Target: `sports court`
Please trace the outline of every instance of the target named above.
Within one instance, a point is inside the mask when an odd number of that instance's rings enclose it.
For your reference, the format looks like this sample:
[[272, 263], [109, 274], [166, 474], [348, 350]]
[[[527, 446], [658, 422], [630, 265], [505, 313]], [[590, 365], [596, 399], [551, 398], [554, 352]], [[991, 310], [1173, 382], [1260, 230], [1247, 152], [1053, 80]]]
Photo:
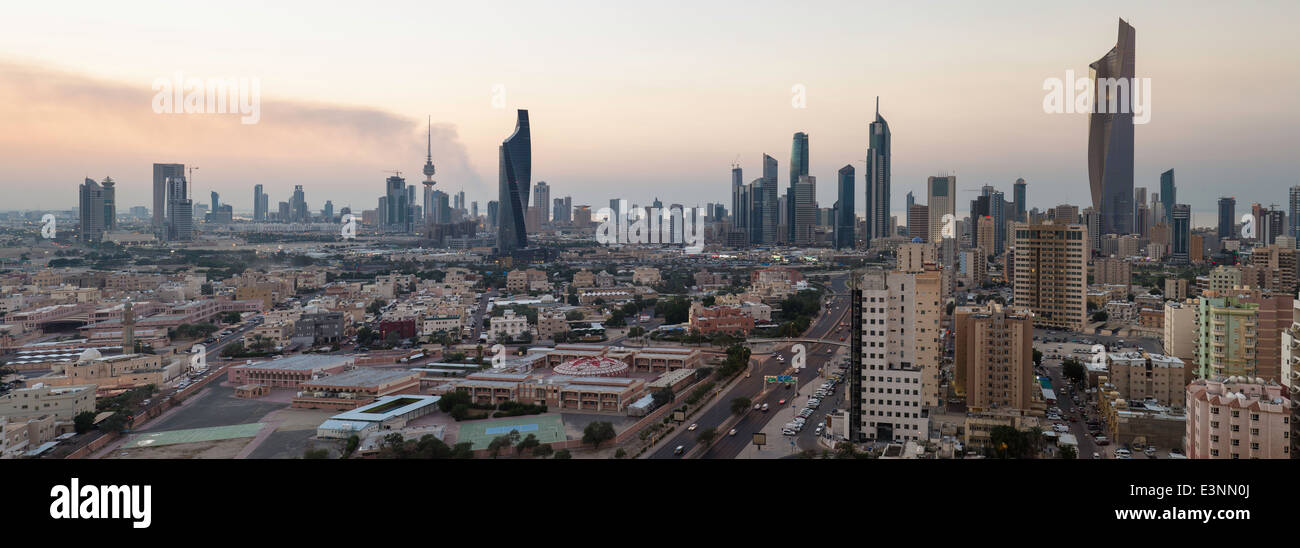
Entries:
[[124, 445], [123, 449], [153, 447], [180, 444], [213, 441], [249, 437], [255, 436], [265, 425], [264, 423], [249, 423], [251, 424], [232, 425], [147, 433], [138, 434]]
[[540, 416], [526, 416], [482, 421], [464, 422], [459, 425], [458, 442], [472, 442], [475, 450], [486, 449], [494, 438], [508, 434], [512, 430], [518, 430], [522, 439], [532, 433], [542, 444], [566, 440], [563, 422], [557, 415], [542, 415]]

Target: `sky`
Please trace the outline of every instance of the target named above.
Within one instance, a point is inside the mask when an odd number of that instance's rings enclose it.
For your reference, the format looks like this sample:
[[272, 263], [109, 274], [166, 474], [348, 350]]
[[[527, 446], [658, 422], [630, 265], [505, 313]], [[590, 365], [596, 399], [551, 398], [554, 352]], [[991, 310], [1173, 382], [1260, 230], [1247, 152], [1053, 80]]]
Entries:
[[[9, 6], [0, 22], [0, 209], [73, 207], [83, 177], [117, 180], [119, 210], [151, 203], [151, 163], [176, 162], [194, 166], [193, 197], [202, 204], [214, 190], [238, 211], [252, 209], [252, 185], [263, 184], [273, 203], [288, 199], [294, 184], [304, 184], [309, 207], [374, 209], [390, 170], [400, 170], [412, 185], [422, 179], [426, 117], [432, 117], [437, 186], [485, 206], [497, 193], [498, 146], [513, 130], [516, 108], [530, 110], [534, 181], [548, 181], [552, 195], [599, 207], [615, 196], [639, 203], [730, 204], [730, 166], [738, 160], [748, 181], [758, 177], [762, 153], [777, 158], [784, 189], [793, 132], [808, 132], [820, 206], [834, 204], [836, 170], [853, 163], [861, 176], [876, 97], [893, 134], [893, 209], [901, 215], [908, 190], [922, 202], [927, 175], [956, 174], [961, 191], [991, 184], [1009, 194], [1016, 177], [1027, 179], [1030, 206], [1089, 205], [1086, 158], [1087, 115], [1044, 113], [1044, 79], [1087, 75], [1088, 66], [1114, 46], [1121, 16], [1136, 28], [1136, 76], [1151, 78], [1151, 123], [1136, 126], [1135, 185], [1158, 190], [1158, 173], [1175, 167], [1180, 201], [1209, 213], [1219, 195], [1235, 195], [1239, 204], [1286, 204], [1286, 188], [1300, 183], [1294, 161], [1300, 146], [1300, 35], [1293, 30], [1300, 3], [1248, 1], [1228, 10], [1219, 2], [1090, 2], [1086, 4], [1011, 2], [655, 2], [494, 2], [223, 2], [218, 5], [144, 1], [125, 6], [99, 2], [25, 3]], [[250, 78], [260, 83], [260, 121], [245, 125], [236, 114], [155, 114], [153, 83], [177, 75], [199, 79]], [[795, 85], [805, 90], [805, 108], [793, 107]], [[961, 213], [973, 192], [957, 195]]]

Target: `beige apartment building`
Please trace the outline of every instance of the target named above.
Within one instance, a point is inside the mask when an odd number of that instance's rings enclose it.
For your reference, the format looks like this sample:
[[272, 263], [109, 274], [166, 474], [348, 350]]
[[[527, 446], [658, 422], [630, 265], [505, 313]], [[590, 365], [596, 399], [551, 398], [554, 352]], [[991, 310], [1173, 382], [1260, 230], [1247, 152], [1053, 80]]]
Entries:
[[1187, 386], [1186, 454], [1189, 458], [1216, 459], [1232, 459], [1255, 458], [1284, 459], [1290, 458], [1290, 429], [1291, 401], [1285, 398], [1282, 385], [1248, 377], [1228, 377], [1213, 380], [1199, 379]]
[[1166, 301], [1164, 305], [1163, 336], [1163, 348], [1165, 353], [1179, 358], [1186, 363], [1192, 362], [1196, 355], [1197, 329], [1196, 319], [1197, 315], [1197, 303], [1195, 299], [1180, 301]]
[[1123, 259], [1111, 257], [1095, 259], [1093, 263], [1093, 284], [1105, 284], [1131, 286], [1131, 266], [1129, 262]]
[[1085, 226], [1077, 224], [1058, 224], [1051, 223], [1042, 225], [1015, 224], [1015, 259], [1013, 269], [1014, 303], [1031, 309], [1033, 321], [1038, 325], [1082, 331], [1087, 321], [1086, 293], [1087, 289], [1087, 231]]
[[918, 272], [891, 272], [888, 277], [889, 300], [888, 363], [906, 364], [921, 370], [921, 404], [928, 407], [942, 406], [939, 375], [942, 356], [941, 344], [943, 303], [943, 274], [932, 263], [929, 269]]
[[1160, 405], [1184, 406], [1185, 402], [1184, 362], [1177, 357], [1143, 352], [1107, 353], [1107, 364], [1109, 372], [1109, 381], [1120, 398], [1133, 402], [1144, 401], [1150, 398]]
[[38, 383], [31, 387], [14, 390], [0, 397], [0, 417], [25, 417], [52, 414], [59, 422], [70, 422], [80, 413], [95, 410], [95, 385], [84, 385], [56, 387]]
[[975, 412], [1012, 409], [1027, 410], [1031, 408], [1032, 395], [1036, 382], [1033, 370], [1032, 348], [1033, 332], [1033, 314], [1025, 308], [1007, 308], [994, 303], [976, 307], [965, 306], [954, 309], [953, 327], [956, 332], [955, 349], [955, 387], [958, 394], [966, 396], [968, 410]]

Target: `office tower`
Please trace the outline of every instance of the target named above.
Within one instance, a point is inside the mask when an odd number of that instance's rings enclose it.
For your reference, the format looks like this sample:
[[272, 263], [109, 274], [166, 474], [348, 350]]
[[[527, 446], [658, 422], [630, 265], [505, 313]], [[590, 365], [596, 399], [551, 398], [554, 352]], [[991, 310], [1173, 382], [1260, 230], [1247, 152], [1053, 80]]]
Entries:
[[334, 208], [332, 200], [327, 200], [322, 211], [323, 222], [333, 222], [334, 216]]
[[550, 218], [547, 209], [551, 204], [549, 185], [544, 181], [539, 181], [533, 188], [533, 198], [532, 202], [539, 210], [539, 222], [546, 223]]
[[1080, 332], [1086, 324], [1087, 256], [1087, 229], [1084, 225], [1051, 223], [1038, 225], [1018, 224], [1014, 225], [1014, 303], [1031, 308], [1036, 325], [1064, 328]]
[[1160, 174], [1160, 202], [1163, 207], [1164, 216], [1160, 218], [1167, 224], [1172, 224], [1172, 213], [1174, 205], [1177, 203], [1176, 198], [1175, 172], [1172, 168]]
[[[470, 207], [470, 215], [472, 219], [477, 219], [479, 216], [479, 210], [478, 201], [472, 201]], [[570, 203], [571, 198], [566, 197], [566, 203]]]
[[907, 221], [908, 234], [914, 241], [927, 242], [933, 242], [930, 236], [933, 232], [930, 225], [931, 220], [931, 216], [927, 205], [914, 205], [908, 208]]
[[406, 183], [399, 173], [387, 178], [385, 183], [384, 210], [384, 229], [388, 231], [402, 231], [408, 222], [406, 215], [408, 209]]
[[748, 204], [747, 188], [743, 181], [742, 169], [739, 164], [733, 164], [731, 171], [731, 195], [732, 199], [731, 208], [733, 229], [744, 232], [748, 235], [750, 208]]
[[1135, 187], [1133, 190], [1133, 203], [1135, 208], [1142, 205], [1146, 204], [1147, 192], [1146, 187]]
[[499, 202], [495, 200], [490, 200], [487, 205], [487, 218], [488, 228], [493, 229], [497, 228], [499, 220]]
[[1030, 410], [1034, 383], [1032, 347], [1035, 314], [1023, 307], [1003, 307], [994, 302], [983, 306], [961, 306], [954, 309], [953, 324], [955, 333], [954, 352], [954, 389], [957, 394], [966, 396], [966, 408], [973, 412], [984, 412], [997, 409], [1006, 410]]
[[855, 244], [854, 234], [856, 217], [854, 200], [855, 188], [855, 169], [851, 164], [843, 166], [838, 172], [838, 200], [835, 207], [836, 216], [834, 237], [835, 236], [835, 249], [853, 248]]
[[188, 184], [184, 175], [168, 176], [166, 194], [167, 198], [166, 239], [170, 241], [187, 241], [193, 239], [193, 204], [188, 195]]
[[1013, 196], [1015, 217], [1014, 222], [1028, 222], [1026, 207], [1027, 209], [1027, 198], [1026, 194], [1027, 184], [1023, 178], [1018, 178], [1013, 185]]
[[1078, 222], [1084, 225], [1087, 229], [1088, 255], [1090, 256], [1094, 253], [1100, 250], [1100, 215], [1094, 207], [1087, 207], [1083, 211], [1079, 216]]
[[416, 185], [407, 185], [405, 188], [405, 222], [403, 228], [403, 232], [412, 232], [414, 228], [416, 206]]
[[166, 207], [168, 203], [167, 199], [168, 179], [174, 177], [184, 177], [184, 164], [164, 164], [154, 163], [153, 168], [153, 196], [152, 225], [155, 231], [165, 236], [163, 232], [167, 216]]
[[1285, 236], [1289, 235], [1285, 212], [1279, 209], [1270, 208], [1261, 210], [1257, 228], [1259, 241], [1267, 245], [1274, 244], [1278, 236]]
[[955, 210], [956, 176], [932, 176], [927, 179], [928, 234], [923, 237], [929, 242], [941, 242], [943, 238], [944, 215], [951, 215], [955, 223]]
[[517, 122], [515, 130], [501, 145], [499, 151], [500, 158], [498, 199], [501, 205], [499, 214], [498, 247], [499, 253], [506, 254], [527, 247], [527, 233], [525, 225], [525, 215], [529, 204], [531, 177], [531, 144], [528, 111], [521, 109], [517, 113]]
[[789, 187], [785, 194], [778, 197], [777, 204], [777, 209], [779, 213], [777, 224], [777, 244], [786, 244], [790, 243], [790, 238], [789, 229], [793, 223], [786, 204], [793, 204], [795, 200], [793, 198], [793, 187]]
[[994, 237], [992, 248], [988, 250], [993, 255], [1001, 255], [1005, 249], [1007, 220], [1006, 213], [1008, 207], [1003, 193], [986, 185], [983, 190], [988, 197], [989, 215], [993, 222]]
[[[789, 188], [788, 195], [792, 196], [796, 184], [800, 181], [800, 177], [809, 175], [809, 146], [807, 133], [798, 132], [793, 135], [792, 149], [789, 170]], [[794, 242], [798, 240], [795, 218], [799, 204], [797, 199], [787, 199], [786, 216], [789, 221], [787, 235], [789, 241]]]
[[1297, 245], [1300, 245], [1300, 186], [1293, 186], [1289, 188], [1288, 201], [1288, 234], [1297, 240]]
[[1174, 264], [1188, 264], [1190, 256], [1190, 206], [1186, 204], [1175, 204], [1172, 215], [1171, 234], [1171, 253], [1170, 262]]
[[[452, 207], [457, 210], [463, 209], [463, 203], [462, 201], [464, 197], [463, 191], [452, 196]], [[533, 191], [536, 192], [536, 189]]]
[[777, 245], [777, 234], [780, 218], [780, 214], [778, 194], [777, 161], [765, 153], [762, 159], [762, 170], [763, 176], [760, 180], [759, 193], [755, 199], [758, 203], [757, 216], [760, 222], [758, 227], [761, 232], [761, 239], [756, 242], [765, 245]]
[[792, 190], [795, 205], [792, 223], [794, 230], [792, 244], [808, 246], [814, 243], [816, 234], [818, 208], [816, 200], [816, 178], [808, 175], [801, 175]]
[[261, 189], [261, 184], [253, 184], [252, 189], [252, 216], [253, 222], [261, 222], [266, 221], [266, 205], [265, 196]]
[[83, 184], [79, 185], [79, 205], [78, 209], [80, 220], [80, 240], [84, 243], [97, 243], [101, 241], [105, 230], [104, 207], [104, 196], [103, 187], [90, 178], [86, 178]]
[[1236, 221], [1235, 214], [1236, 197], [1221, 197], [1218, 201], [1218, 236], [1221, 240], [1226, 239], [1236, 239], [1235, 226]]
[[[291, 222], [290, 206], [289, 202], [282, 201], [278, 203], [278, 222], [285, 223]], [[380, 210], [383, 212], [386, 198], [380, 197]]]
[[890, 219], [891, 153], [891, 135], [888, 124], [879, 113], [879, 101], [877, 96], [875, 120], [869, 124], [869, 148], [867, 153], [865, 174], [866, 182], [866, 214], [867, 232], [863, 235], [868, 249], [872, 239], [892, 236], [889, 230]]
[[1101, 234], [1133, 234], [1133, 190], [1134, 138], [1131, 85], [1135, 71], [1135, 30], [1121, 18], [1117, 45], [1102, 58], [1091, 64], [1094, 88], [1094, 112], [1090, 114], [1089, 127], [1088, 168], [1093, 205], [1101, 213]]
[[107, 231], [116, 229], [115, 183], [110, 177], [106, 177], [100, 184], [103, 198], [103, 220], [104, 230]]
[[981, 250], [983, 254], [986, 258], [996, 256], [996, 222], [993, 217], [986, 215], [975, 218], [974, 238], [972, 240], [972, 246]]

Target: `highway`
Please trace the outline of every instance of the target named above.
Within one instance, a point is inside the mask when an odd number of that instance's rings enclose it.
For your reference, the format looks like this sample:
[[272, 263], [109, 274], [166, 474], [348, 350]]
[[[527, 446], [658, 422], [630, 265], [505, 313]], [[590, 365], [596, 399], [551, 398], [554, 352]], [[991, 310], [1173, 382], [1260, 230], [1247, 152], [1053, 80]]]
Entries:
[[[737, 397], [746, 397], [754, 400], [744, 416], [734, 427], [737, 431], [736, 436], [728, 436], [726, 431], [720, 431], [716, 434], [722, 438], [699, 458], [722, 459], [735, 458], [747, 444], [752, 443], [752, 434], [759, 431], [772, 419], [789, 420], [790, 414], [788, 407], [795, 403], [788, 400], [797, 392], [793, 388], [775, 387], [762, 399], [756, 399], [763, 388], [763, 376], [787, 374], [793, 353], [789, 346], [751, 366], [752, 372], [748, 378], [742, 378], [727, 392], [720, 395], [715, 405], [703, 413], [694, 416], [688, 421], [699, 424], [697, 431], [687, 431], [685, 425], [648, 458], [663, 459], [682, 458], [673, 454], [676, 446], [683, 446], [686, 454], [695, 446], [697, 432], [709, 427], [718, 428], [731, 414], [731, 400]], [[806, 344], [807, 366], [798, 373], [798, 385], [803, 386], [818, 379], [817, 369], [830, 362], [834, 352], [841, 346], [840, 336], [845, 336], [847, 343], [848, 328], [836, 333], [838, 324], [846, 319], [849, 305], [847, 286], [848, 275], [833, 277], [831, 302], [806, 333], [805, 338], [824, 338], [838, 344]], [[767, 412], [753, 410], [752, 405], [766, 403], [770, 406]], [[788, 438], [769, 439], [769, 444], [788, 443]], [[786, 405], [778, 405], [778, 400], [787, 399]], [[819, 418], [824, 411], [820, 410], [813, 418]], [[814, 427], [811, 423], [802, 434]], [[784, 361], [777, 360], [776, 355], [782, 356]]]

